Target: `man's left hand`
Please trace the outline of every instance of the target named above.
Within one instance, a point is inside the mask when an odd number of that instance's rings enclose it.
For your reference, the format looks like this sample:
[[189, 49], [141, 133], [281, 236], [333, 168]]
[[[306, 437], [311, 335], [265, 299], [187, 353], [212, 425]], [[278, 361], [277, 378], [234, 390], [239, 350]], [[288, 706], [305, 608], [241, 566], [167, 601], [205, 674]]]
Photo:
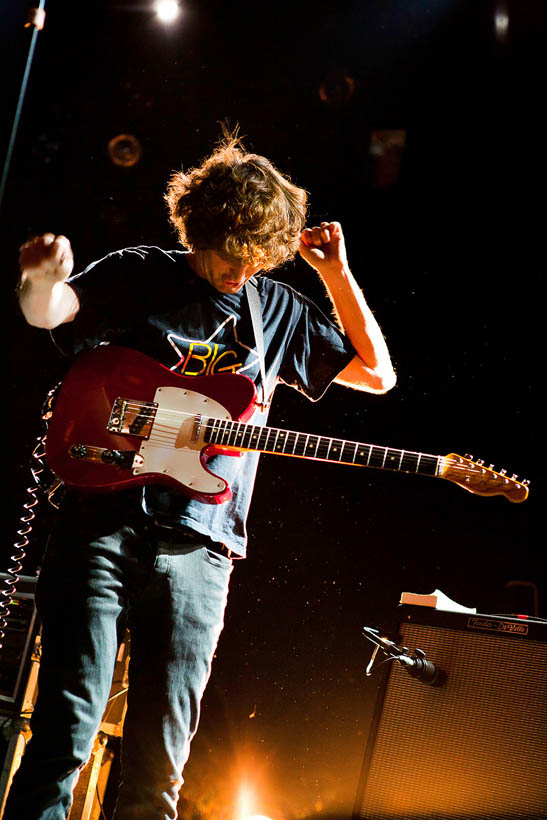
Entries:
[[318, 226], [305, 229], [301, 236], [299, 253], [311, 266], [321, 274], [328, 272], [329, 268], [341, 269], [348, 266], [345, 243], [341, 225], [337, 222], [323, 222]]

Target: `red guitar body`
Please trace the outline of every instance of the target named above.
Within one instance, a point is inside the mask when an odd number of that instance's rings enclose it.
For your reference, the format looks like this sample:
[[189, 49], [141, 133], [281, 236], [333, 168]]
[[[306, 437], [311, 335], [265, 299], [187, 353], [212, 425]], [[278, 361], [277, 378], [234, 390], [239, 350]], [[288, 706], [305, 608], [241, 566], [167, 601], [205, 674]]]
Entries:
[[[113, 491], [151, 483], [166, 485], [207, 503], [221, 503], [231, 497], [230, 489], [224, 481], [205, 468], [206, 462], [213, 455], [222, 452], [236, 457], [239, 453], [193, 440], [191, 425], [197, 414], [206, 410], [210, 416], [247, 420], [254, 410], [255, 386], [246, 376], [228, 373], [211, 376], [186, 377], [177, 374], [145, 355], [129, 349], [108, 345], [79, 354], [60, 387], [48, 427], [46, 446], [46, 459], [51, 470], [69, 487], [92, 491]], [[122, 433], [113, 429], [112, 412], [120, 398], [147, 410], [154, 405], [154, 414], [159, 414], [164, 407], [165, 429], [171, 424], [170, 419], [174, 417], [172, 438], [164, 448], [174, 458], [185, 460], [182, 472], [189, 475], [187, 482], [177, 475], [178, 467], [147, 465], [147, 458], [140, 458], [132, 465], [107, 462], [112, 453], [146, 453], [148, 444], [157, 433], [153, 428], [161, 423], [157, 420], [143, 425], [136, 435], [129, 429]]]

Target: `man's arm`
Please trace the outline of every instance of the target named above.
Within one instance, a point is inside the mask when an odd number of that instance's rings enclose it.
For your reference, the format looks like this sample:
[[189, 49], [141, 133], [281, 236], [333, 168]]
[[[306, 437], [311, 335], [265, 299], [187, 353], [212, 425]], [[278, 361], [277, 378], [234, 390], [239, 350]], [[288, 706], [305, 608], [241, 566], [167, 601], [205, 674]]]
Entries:
[[320, 227], [305, 230], [301, 236], [300, 254], [320, 275], [333, 306], [338, 323], [351, 342], [357, 354], [337, 377], [334, 382], [359, 390], [384, 394], [396, 384], [396, 377], [385, 340], [379, 326], [353, 276], [348, 265], [343, 234], [340, 224], [323, 222]]
[[75, 291], [65, 282], [73, 271], [74, 261], [69, 239], [51, 234], [45, 234], [24, 244], [21, 248], [19, 261], [22, 273], [19, 288], [19, 304], [27, 322], [36, 327], [51, 329], [74, 319], [79, 309], [79, 301]]

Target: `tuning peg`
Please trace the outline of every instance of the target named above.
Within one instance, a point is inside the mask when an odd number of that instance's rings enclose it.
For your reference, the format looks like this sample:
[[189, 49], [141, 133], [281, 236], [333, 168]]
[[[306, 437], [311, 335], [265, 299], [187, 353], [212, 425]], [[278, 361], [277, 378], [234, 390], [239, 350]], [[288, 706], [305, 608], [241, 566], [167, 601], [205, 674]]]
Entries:
[[493, 470], [494, 470], [494, 464], [492, 464], [494, 463], [490, 464], [488, 469]]
[[480, 466], [483, 466], [484, 464], [484, 459], [478, 459], [476, 463]]
[[518, 479], [518, 475], [516, 474], [512, 474], [511, 479], [515, 481]]
[[465, 454], [465, 458], [469, 460], [473, 460], [473, 455], [469, 454]]
[[505, 476], [507, 471], [506, 469], [502, 469], [498, 472], [502, 475]]

